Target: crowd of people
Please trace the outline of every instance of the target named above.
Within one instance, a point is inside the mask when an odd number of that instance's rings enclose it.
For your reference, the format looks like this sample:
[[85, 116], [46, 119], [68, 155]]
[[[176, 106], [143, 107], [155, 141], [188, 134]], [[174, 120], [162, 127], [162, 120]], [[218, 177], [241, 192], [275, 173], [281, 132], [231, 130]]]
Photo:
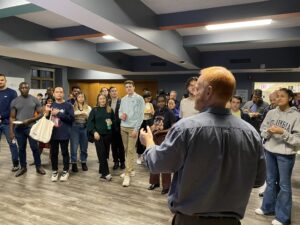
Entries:
[[[68, 181], [70, 172], [70, 164], [72, 173], [78, 172], [78, 161], [83, 171], [88, 171], [88, 142], [94, 142], [99, 163], [99, 175], [102, 180], [111, 181], [112, 177], [108, 163], [111, 148], [113, 161], [113, 170], [121, 169], [125, 172], [120, 175], [123, 179], [122, 186], [127, 188], [131, 183], [131, 177], [135, 175], [135, 165], [145, 164], [149, 169], [149, 191], [162, 186], [161, 194], [169, 193], [169, 207], [175, 214], [172, 224], [239, 224], [244, 215], [251, 189], [265, 184], [260, 194], [263, 199], [262, 206], [254, 211], [260, 215], [276, 215], [271, 224], [291, 224], [292, 197], [291, 176], [295, 161], [295, 156], [300, 144], [300, 121], [298, 97], [290, 89], [282, 88], [269, 95], [270, 105], [263, 100], [263, 92], [259, 89], [254, 90], [250, 101], [243, 104], [241, 97], [233, 94], [236, 86], [234, 76], [224, 67], [212, 67], [200, 71], [200, 77], [190, 77], [185, 84], [187, 93], [181, 100], [177, 100], [177, 92], [173, 90], [167, 93], [163, 90], [159, 90], [155, 99], [146, 88], [142, 96], [135, 92], [135, 83], [129, 79], [123, 83], [127, 95], [119, 99], [117, 87], [104, 87], [100, 89], [94, 108], [88, 105], [84, 94], [78, 86], [74, 87], [66, 102], [63, 87], [48, 88], [46, 94], [35, 97], [29, 94], [30, 86], [25, 81], [19, 84], [20, 95], [6, 86], [6, 76], [0, 73], [0, 136], [4, 133], [11, 152], [13, 172], [17, 178], [27, 172], [26, 146], [28, 141], [32, 152], [37, 173], [45, 175], [46, 171], [42, 168], [40, 155], [44, 147], [49, 147], [52, 170], [51, 181]], [[29, 135], [32, 125], [44, 116], [54, 123], [50, 143], [39, 143]], [[63, 168], [60, 174], [58, 167], [59, 147], [63, 158]], [[230, 195], [224, 195], [225, 192], [235, 193], [235, 199]], [[78, 147], [80, 151], [80, 161], [78, 157]]]

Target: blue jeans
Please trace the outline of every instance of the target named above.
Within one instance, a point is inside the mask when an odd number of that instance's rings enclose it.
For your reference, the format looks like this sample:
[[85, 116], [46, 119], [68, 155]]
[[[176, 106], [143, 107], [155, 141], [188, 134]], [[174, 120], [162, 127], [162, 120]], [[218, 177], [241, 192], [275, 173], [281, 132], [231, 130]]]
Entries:
[[[261, 209], [266, 214], [274, 214], [277, 220], [284, 224], [290, 224], [292, 205], [292, 197], [291, 176], [295, 161], [295, 155], [285, 155], [273, 153], [266, 151], [266, 159], [267, 173], [266, 188]], [[279, 193], [277, 187], [278, 183], [280, 188]]]
[[11, 154], [13, 165], [17, 167], [19, 164], [18, 148], [16, 144], [11, 142], [10, 137], [9, 125], [5, 124], [0, 124], [0, 141], [3, 132], [5, 136], [11, 152]]
[[15, 137], [16, 137], [19, 149], [19, 152], [20, 164], [22, 168], [25, 168], [27, 164], [26, 159], [26, 153], [27, 139], [29, 140], [29, 144], [32, 151], [33, 156], [35, 164], [35, 165], [37, 168], [41, 166], [40, 151], [39, 152], [38, 142], [30, 137], [29, 135], [31, 127], [20, 125], [15, 127]]
[[77, 150], [79, 145], [80, 147], [80, 157], [81, 163], [86, 163], [88, 154], [87, 152], [88, 144], [87, 130], [85, 125], [81, 124], [78, 124], [74, 123], [72, 127], [70, 143], [71, 145], [71, 162], [73, 163], [77, 163]]

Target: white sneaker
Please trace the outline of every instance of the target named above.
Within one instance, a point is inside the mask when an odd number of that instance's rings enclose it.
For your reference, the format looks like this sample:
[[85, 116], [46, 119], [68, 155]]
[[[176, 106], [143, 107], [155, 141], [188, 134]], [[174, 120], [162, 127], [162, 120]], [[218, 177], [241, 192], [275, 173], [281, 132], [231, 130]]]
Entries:
[[140, 155], [137, 159], [136, 163], [139, 165], [141, 165], [143, 162], [143, 157], [141, 156]]
[[63, 171], [61, 175], [60, 180], [62, 182], [67, 181], [69, 176], [69, 172], [67, 171]]
[[[130, 177], [136, 176], [135, 175], [135, 171], [134, 170], [130, 172]], [[125, 173], [123, 173], [119, 176], [122, 178], [126, 177], [125, 176]]]
[[272, 225], [284, 225], [284, 224], [275, 219], [273, 220], [272, 221]]
[[259, 208], [257, 208], [256, 210], [255, 208], [255, 213], [259, 215], [265, 215], [263, 211]]
[[51, 181], [53, 182], [57, 182], [58, 180], [58, 171], [54, 171], [52, 172]]
[[130, 176], [126, 175], [125, 177], [124, 175], [123, 185], [122, 183], [123, 187], [128, 187], [130, 184]]
[[106, 175], [105, 177], [103, 176], [99, 177], [104, 180], [111, 181], [112, 179], [112, 175], [110, 174]]

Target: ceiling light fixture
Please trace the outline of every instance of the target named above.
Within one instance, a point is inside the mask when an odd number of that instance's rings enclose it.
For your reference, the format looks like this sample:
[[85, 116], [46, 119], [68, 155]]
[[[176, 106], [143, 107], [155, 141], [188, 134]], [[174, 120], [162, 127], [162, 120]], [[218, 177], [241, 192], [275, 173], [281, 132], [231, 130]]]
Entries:
[[113, 36], [109, 35], [104, 35], [103, 38], [107, 40], [115, 40], [115, 38]]
[[265, 25], [269, 25], [272, 23], [272, 19], [263, 19], [265, 20], [261, 20], [245, 21], [241, 22], [225, 23], [221, 24], [207, 25], [204, 27], [208, 30], [214, 30], [231, 29], [235, 29], [249, 27], [261, 26]]

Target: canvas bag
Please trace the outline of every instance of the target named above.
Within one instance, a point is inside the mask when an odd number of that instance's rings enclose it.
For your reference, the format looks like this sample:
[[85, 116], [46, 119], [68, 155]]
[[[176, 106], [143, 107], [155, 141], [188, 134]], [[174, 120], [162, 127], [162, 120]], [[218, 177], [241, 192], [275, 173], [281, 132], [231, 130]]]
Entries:
[[39, 120], [31, 127], [30, 134], [29, 134], [33, 139], [43, 143], [48, 143], [50, 140], [52, 135], [52, 131], [54, 126], [54, 123], [50, 120], [49, 120], [44, 116]]

